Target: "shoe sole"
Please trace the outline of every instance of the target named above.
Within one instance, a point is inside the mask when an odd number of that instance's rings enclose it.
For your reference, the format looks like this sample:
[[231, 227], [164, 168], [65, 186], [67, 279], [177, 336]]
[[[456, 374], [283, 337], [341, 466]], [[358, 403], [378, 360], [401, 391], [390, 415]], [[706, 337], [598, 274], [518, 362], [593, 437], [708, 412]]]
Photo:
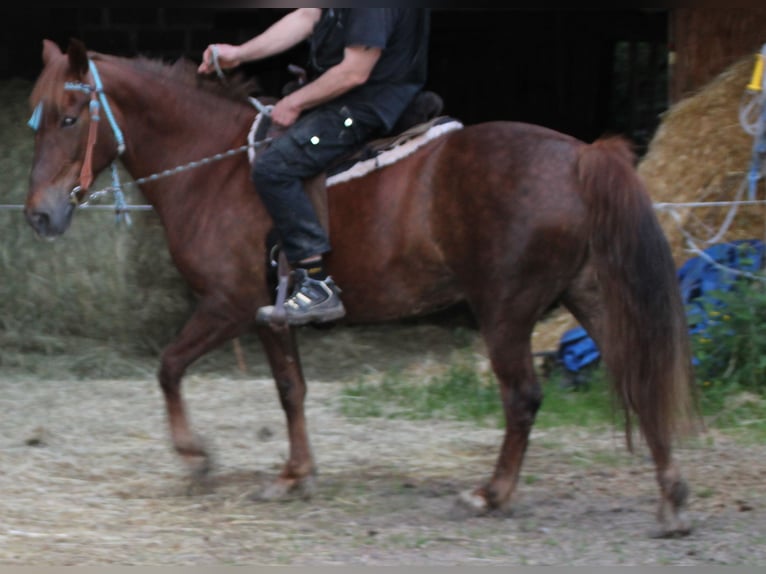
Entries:
[[[300, 326], [312, 323], [317, 323], [321, 324], [337, 320], [347, 315], [344, 309], [333, 313], [326, 313], [303, 316], [299, 319], [286, 317], [287, 324], [291, 326]], [[256, 316], [256, 324], [267, 325], [273, 322], [272, 317], [262, 317], [259, 313]]]
[[294, 318], [292, 320], [288, 315], [287, 321], [290, 326], [298, 326], [313, 323], [324, 323], [340, 319], [346, 315], [345, 310], [341, 310], [333, 313], [323, 313], [319, 315], [313, 315], [305, 316], [298, 320]]

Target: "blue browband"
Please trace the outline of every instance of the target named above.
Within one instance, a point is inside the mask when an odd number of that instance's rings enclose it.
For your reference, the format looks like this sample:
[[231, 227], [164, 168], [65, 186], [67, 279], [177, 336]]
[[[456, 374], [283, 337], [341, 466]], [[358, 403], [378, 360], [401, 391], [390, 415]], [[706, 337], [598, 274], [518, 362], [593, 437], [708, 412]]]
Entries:
[[34, 109], [31, 117], [27, 124], [31, 128], [36, 132], [39, 128], [42, 117], [43, 104], [41, 100]]

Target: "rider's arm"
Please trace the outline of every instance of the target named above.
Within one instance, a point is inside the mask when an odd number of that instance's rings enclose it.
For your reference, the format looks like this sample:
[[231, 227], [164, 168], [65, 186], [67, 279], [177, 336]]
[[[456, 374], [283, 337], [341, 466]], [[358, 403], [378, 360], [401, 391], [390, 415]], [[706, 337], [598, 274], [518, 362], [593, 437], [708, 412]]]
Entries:
[[273, 24], [262, 33], [256, 36], [240, 45], [220, 44], [208, 46], [205, 51], [198, 71], [202, 73], [210, 73], [216, 68], [213, 59], [213, 46], [217, 47], [219, 64], [222, 68], [233, 68], [245, 62], [263, 59], [283, 52], [295, 46], [312, 34], [315, 25], [321, 17], [321, 8], [299, 8], [289, 13]]
[[238, 47], [238, 61], [243, 62], [262, 59], [286, 51], [309, 37], [312, 33], [315, 25], [321, 16], [321, 8], [301, 8], [287, 14], [262, 33], [248, 41]]
[[291, 125], [302, 112], [333, 99], [366, 82], [371, 72], [381, 55], [382, 49], [363, 46], [349, 46], [345, 48], [343, 60], [310, 83], [293, 92], [278, 102], [272, 112], [272, 119], [279, 124], [285, 126]]

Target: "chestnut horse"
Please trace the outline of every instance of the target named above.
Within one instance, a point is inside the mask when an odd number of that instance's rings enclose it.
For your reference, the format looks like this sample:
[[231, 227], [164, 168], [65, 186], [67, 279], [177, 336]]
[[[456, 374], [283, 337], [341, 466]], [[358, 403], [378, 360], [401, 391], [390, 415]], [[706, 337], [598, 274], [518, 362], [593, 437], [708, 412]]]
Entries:
[[[343, 290], [347, 324], [389, 321], [432, 312], [464, 300], [473, 312], [499, 385], [507, 425], [494, 470], [488, 480], [458, 497], [460, 505], [478, 514], [508, 507], [519, 477], [530, 434], [543, 394], [532, 365], [531, 334], [538, 320], [557, 303], [565, 305], [597, 341], [625, 419], [626, 443], [631, 450], [633, 427], [638, 427], [653, 457], [660, 494], [660, 520], [666, 534], [686, 533], [690, 527], [682, 513], [689, 490], [671, 453], [673, 443], [696, 417], [686, 320], [671, 252], [649, 197], [636, 172], [632, 153], [623, 138], [605, 138], [590, 144], [540, 126], [496, 120], [444, 133], [399, 161], [328, 188], [329, 228], [334, 247], [326, 265]], [[37, 135], [25, 215], [37, 234], [51, 238], [65, 233], [90, 180], [119, 157], [132, 177], [141, 181], [141, 191], [161, 219], [173, 262], [199, 298], [197, 307], [175, 340], [163, 352], [158, 375], [173, 445], [194, 476], [208, 470], [208, 454], [189, 423], [181, 391], [182, 375], [195, 360], [227, 341], [256, 328], [272, 370], [288, 429], [289, 456], [280, 474], [262, 495], [272, 499], [312, 485], [315, 471], [304, 411], [306, 387], [293, 331], [254, 325], [256, 308], [273, 302], [274, 288], [268, 279], [267, 237], [273, 226], [249, 178], [250, 168], [245, 154], [236, 154], [155, 180], [145, 177], [244, 145], [256, 112], [248, 101], [221, 95], [189, 70], [142, 58], [124, 58], [87, 51], [81, 41], [71, 40], [66, 52], [45, 39], [42, 52], [44, 67], [29, 98]], [[92, 103], [97, 101], [100, 121], [95, 121]]]

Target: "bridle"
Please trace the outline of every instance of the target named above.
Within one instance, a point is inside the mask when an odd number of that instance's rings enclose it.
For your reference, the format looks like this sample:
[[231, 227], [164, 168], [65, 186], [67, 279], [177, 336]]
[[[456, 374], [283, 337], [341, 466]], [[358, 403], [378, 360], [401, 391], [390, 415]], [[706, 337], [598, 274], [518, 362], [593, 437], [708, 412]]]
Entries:
[[[117, 145], [117, 158], [126, 150], [125, 141], [123, 133], [116, 121], [110, 105], [105, 93], [102, 82], [95, 63], [89, 59], [89, 69], [93, 80], [93, 84], [78, 82], [66, 82], [64, 89], [70, 91], [80, 91], [90, 96], [89, 108], [90, 120], [85, 156], [80, 174], [80, 183], [71, 190], [69, 200], [76, 206], [80, 204], [82, 195], [88, 191], [94, 179], [92, 164], [93, 153], [96, 144], [101, 110], [102, 108], [112, 129]], [[39, 129], [42, 116], [42, 101], [36, 107], [28, 124], [35, 132]]]
[[70, 193], [70, 201], [76, 205], [80, 204], [80, 196], [88, 191], [93, 181], [92, 159], [97, 137], [98, 127], [100, 119], [100, 109], [102, 108], [111, 126], [117, 145], [117, 158], [125, 151], [125, 143], [124, 136], [115, 119], [106, 95], [95, 63], [89, 59], [89, 68], [94, 84], [88, 84], [76, 82], [65, 82], [65, 90], [80, 91], [90, 95], [90, 124], [85, 156], [80, 175], [80, 185], [74, 188]]
[[[80, 175], [80, 183], [70, 191], [69, 200], [76, 208], [89, 200], [83, 202], [82, 197], [88, 192], [93, 180], [92, 157], [96, 142], [101, 108], [107, 117], [117, 144], [117, 157], [121, 156], [126, 148], [124, 134], [117, 123], [108, 100], [98, 71], [94, 62], [88, 59], [89, 68], [94, 84], [78, 82], [65, 82], [65, 90], [82, 92], [90, 95], [90, 122], [86, 152]], [[250, 141], [246, 144], [199, 160], [191, 161], [185, 164], [134, 180], [131, 185], [139, 185], [166, 177], [269, 144], [273, 138], [265, 137], [259, 141]], [[113, 186], [105, 191], [91, 193], [89, 197], [111, 191], [117, 196], [117, 212], [124, 206], [124, 199], [115, 162], [112, 166]], [[43, 101], [37, 104], [28, 123], [29, 127], [36, 131], [40, 128], [43, 109]], [[249, 102], [262, 114], [269, 116], [273, 106], [263, 104], [255, 98], [248, 98]]]

